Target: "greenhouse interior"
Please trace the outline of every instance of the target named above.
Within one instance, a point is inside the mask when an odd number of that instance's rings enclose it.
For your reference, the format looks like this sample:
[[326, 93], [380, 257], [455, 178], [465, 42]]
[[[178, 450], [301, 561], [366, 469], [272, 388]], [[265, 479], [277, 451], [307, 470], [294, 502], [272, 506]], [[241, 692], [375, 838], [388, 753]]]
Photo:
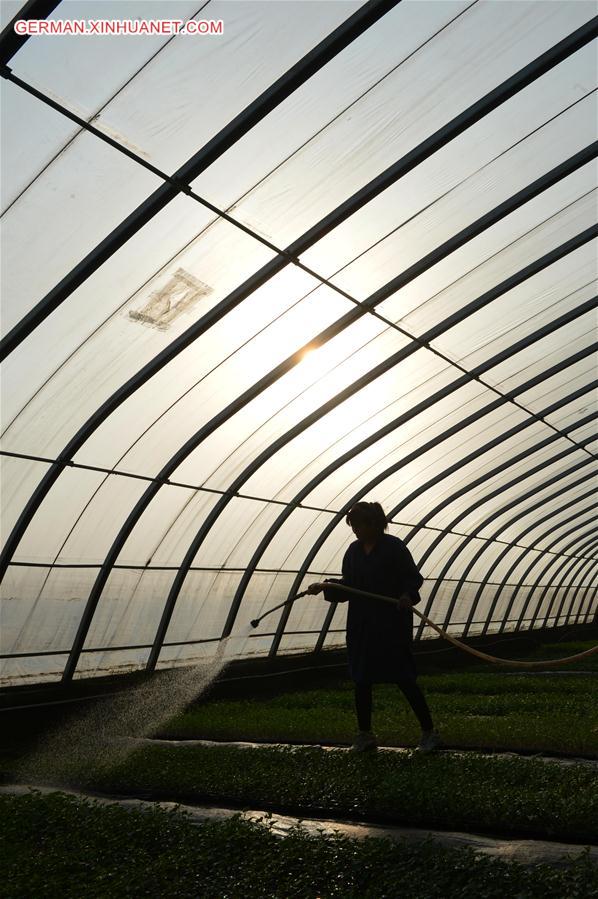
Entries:
[[592, 0], [0, 0], [1, 148], [1, 318], [0, 791], [3, 888], [7, 897], [133, 897], [387, 899], [598, 898], [598, 707], [597, 350], [598, 8]]

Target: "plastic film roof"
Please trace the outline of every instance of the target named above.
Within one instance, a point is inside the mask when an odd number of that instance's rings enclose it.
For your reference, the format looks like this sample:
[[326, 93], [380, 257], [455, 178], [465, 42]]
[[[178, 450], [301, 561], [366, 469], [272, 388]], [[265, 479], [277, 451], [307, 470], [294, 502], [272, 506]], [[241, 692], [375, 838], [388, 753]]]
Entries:
[[[99, 0], [19, 3], [2, 0], [2, 456], [2, 680], [14, 684], [178, 664], [211, 656], [222, 637], [238, 635], [243, 656], [308, 651], [344, 644], [344, 611], [310, 596], [271, 616], [248, 638], [249, 621], [317, 579], [338, 574], [351, 533], [343, 518], [355, 500], [377, 500], [391, 517], [390, 531], [405, 540], [425, 578], [420, 609], [455, 634], [474, 634], [594, 621], [598, 610], [598, 532], [596, 528], [596, 274], [597, 20], [594, 0], [419, 0], [352, 2], [325, 0], [135, 0]], [[222, 20], [222, 33], [202, 35], [16, 36], [11, 19]]]

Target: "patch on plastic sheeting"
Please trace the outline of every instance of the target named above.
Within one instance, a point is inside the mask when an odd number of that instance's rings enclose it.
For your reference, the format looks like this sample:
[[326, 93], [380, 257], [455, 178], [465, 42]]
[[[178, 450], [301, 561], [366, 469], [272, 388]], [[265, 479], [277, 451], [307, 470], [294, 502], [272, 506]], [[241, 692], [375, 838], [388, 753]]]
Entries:
[[165, 331], [177, 317], [192, 308], [198, 301], [213, 292], [211, 288], [183, 269], [179, 267], [162, 288], [153, 292], [145, 306], [138, 310], [128, 311], [130, 319]]

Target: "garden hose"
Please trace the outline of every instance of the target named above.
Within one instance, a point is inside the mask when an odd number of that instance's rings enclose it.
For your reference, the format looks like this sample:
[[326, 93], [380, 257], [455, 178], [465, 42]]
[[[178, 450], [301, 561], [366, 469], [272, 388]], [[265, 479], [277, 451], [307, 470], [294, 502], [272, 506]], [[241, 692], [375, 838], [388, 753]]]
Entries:
[[[533, 662], [529, 661], [504, 659], [485, 653], [466, 644], [452, 636], [432, 621], [423, 613], [412, 607], [413, 612], [442, 637], [462, 650], [485, 661], [495, 664], [513, 667], [536, 668], [552, 667], [562, 665], [588, 657], [598, 651], [598, 645], [582, 652], [558, 660], [540, 661]], [[399, 606], [400, 600], [396, 598], [361, 590], [332, 582], [327, 582], [325, 587], [340, 590], [362, 596], [387, 601]], [[277, 605], [258, 618], [251, 621], [251, 625], [255, 628], [264, 617], [269, 614], [301, 597], [308, 595], [308, 591], [303, 591], [291, 599]]]
[[[424, 614], [413, 607], [413, 612], [421, 618], [425, 623], [436, 631], [441, 636], [465, 652], [492, 663], [511, 667], [540, 668], [556, 666], [579, 660], [598, 652], [598, 645], [577, 654], [556, 660], [534, 662], [499, 658], [473, 648], [453, 637], [433, 622]], [[340, 589], [344, 591], [371, 598], [383, 600], [399, 605], [400, 600], [387, 596], [373, 593], [334, 583], [326, 583], [327, 588]]]

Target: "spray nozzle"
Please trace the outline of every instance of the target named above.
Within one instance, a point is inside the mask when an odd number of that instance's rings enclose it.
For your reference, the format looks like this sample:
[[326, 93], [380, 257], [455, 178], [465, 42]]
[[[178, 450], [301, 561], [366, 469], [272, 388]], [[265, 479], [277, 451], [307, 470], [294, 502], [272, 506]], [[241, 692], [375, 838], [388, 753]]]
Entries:
[[273, 612], [282, 607], [294, 602], [297, 599], [307, 595], [308, 591], [304, 591], [290, 598], [269, 610], [257, 618], [250, 621], [250, 623], [253, 628], [256, 628], [262, 619]]

